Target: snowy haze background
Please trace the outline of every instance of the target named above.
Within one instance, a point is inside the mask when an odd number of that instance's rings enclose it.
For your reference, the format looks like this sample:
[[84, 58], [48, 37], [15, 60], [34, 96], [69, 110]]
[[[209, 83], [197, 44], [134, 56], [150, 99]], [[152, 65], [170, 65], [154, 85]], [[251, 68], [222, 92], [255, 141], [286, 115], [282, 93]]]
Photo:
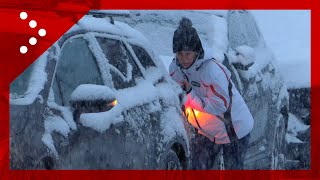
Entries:
[[[252, 13], [268, 47], [271, 49], [275, 57], [275, 63], [280, 72], [283, 76], [288, 88], [303, 88], [310, 87], [311, 77], [311, 62], [310, 55], [311, 33], [310, 10], [251, 10]], [[167, 10], [163, 11], [155, 10], [145, 11], [130, 11], [132, 17], [124, 21], [136, 29], [142, 32], [151, 43], [150, 46], [159, 56], [167, 70], [174, 56], [172, 49], [172, 40], [173, 34], [177, 27], [182, 16], [190, 18], [198, 32], [204, 48], [213, 48], [217, 47], [221, 49], [225, 49], [224, 45], [225, 40], [223, 38], [225, 31], [223, 22], [213, 17], [212, 14], [217, 14], [221, 16], [226, 16], [226, 10], [203, 11], [201, 10]], [[302, 123], [300, 119], [292, 114], [290, 114], [288, 132], [290, 132], [286, 138], [288, 142], [294, 142], [298, 143], [303, 142], [296, 138], [297, 133], [309, 128]]]
[[[253, 14], [268, 47], [272, 50], [276, 58], [278, 67], [282, 73], [289, 88], [310, 87], [310, 67], [311, 63], [310, 54], [310, 25], [310, 10], [254, 10], [250, 11]], [[172, 37], [174, 32], [178, 25], [178, 23], [182, 16], [189, 17], [192, 21], [194, 26], [197, 30], [204, 46], [210, 47], [215, 46], [215, 39], [219, 39], [219, 35], [213, 34], [211, 27], [212, 23], [211, 14], [217, 14], [226, 15], [224, 10], [210, 11], [194, 11], [190, 10], [186, 11], [178, 11], [174, 10], [166, 11], [161, 11], [153, 10], [151, 11], [131, 11], [132, 17], [127, 23], [142, 32], [147, 38], [151, 42], [153, 50], [160, 56], [165, 66], [168, 67], [174, 55], [172, 52]]]
[[278, 61], [279, 68], [283, 74], [288, 87], [310, 87], [311, 62], [310, 55], [311, 51], [310, 42], [311, 36], [310, 11], [304, 10], [305, 11], [297, 10], [259, 10], [255, 11], [251, 11], [255, 17], [258, 24], [267, 44], [273, 51]]

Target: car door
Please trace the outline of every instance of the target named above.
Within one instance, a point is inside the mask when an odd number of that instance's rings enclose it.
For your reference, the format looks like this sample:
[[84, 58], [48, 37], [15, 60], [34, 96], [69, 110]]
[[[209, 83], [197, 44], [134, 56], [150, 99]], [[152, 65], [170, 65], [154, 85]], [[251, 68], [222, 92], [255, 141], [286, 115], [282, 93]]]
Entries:
[[283, 153], [285, 145], [285, 136], [288, 116], [287, 111], [288, 98], [286, 97], [287, 91], [281, 76], [273, 64], [274, 58], [273, 54], [266, 45], [253, 16], [247, 11], [242, 10], [238, 11], [229, 11], [228, 16], [228, 31], [229, 47], [228, 58], [233, 58], [241, 56], [242, 60], [246, 61], [250, 58], [253, 58], [254, 64], [246, 68], [242, 69], [234, 65], [227, 65], [230, 70], [233, 74], [233, 79], [237, 87], [244, 98], [254, 118], [254, 126], [251, 132], [251, 136], [245, 164], [248, 169], [279, 169], [284, 168], [284, 157]]
[[[249, 78], [241, 76], [247, 72], [241, 70], [237, 70], [233, 67], [229, 66], [233, 75], [233, 79], [236, 84], [238, 89], [242, 94], [255, 120], [253, 131], [251, 133], [251, 142], [255, 141], [263, 136], [267, 125], [267, 117], [263, 114], [268, 114], [268, 108], [267, 104], [261, 102], [267, 102], [268, 96], [264, 96], [258, 87], [261, 82], [262, 81], [258, 80], [259, 74], [254, 74]], [[258, 31], [254, 19], [250, 16], [248, 11], [241, 10], [239, 11], [230, 11], [228, 15], [228, 34], [229, 44], [231, 51], [237, 53], [237, 48], [243, 46], [247, 46], [253, 48], [257, 47], [260, 39], [260, 34]], [[234, 78], [238, 76], [238, 79]]]
[[157, 120], [154, 115], [159, 109], [150, 110], [153, 106], [157, 106], [153, 103], [159, 102], [157, 96], [152, 96], [150, 92], [153, 89], [147, 89], [153, 85], [151, 83], [144, 86], [145, 80], [141, 71], [141, 67], [133, 57], [132, 53], [129, 52], [128, 48], [123, 41], [106, 36], [97, 35], [96, 38], [108, 63], [109, 69], [112, 79], [112, 83], [119, 97], [119, 103], [123, 106], [124, 110], [123, 114], [126, 124], [125, 129], [126, 133], [125, 144], [125, 151], [126, 162], [123, 168], [130, 169], [142, 169], [154, 167], [155, 151], [155, 143], [152, 139], [158, 134], [155, 130], [154, 124]]
[[[181, 169], [187, 169], [189, 166], [189, 155], [188, 142], [187, 131], [191, 130], [189, 124], [184, 119], [181, 109], [182, 98], [182, 92], [180, 87], [171, 78], [166, 71], [162, 71], [161, 66], [152, 53], [142, 46], [130, 43], [130, 46], [138, 60], [137, 63], [141, 64], [140, 67], [143, 67], [144, 75], [153, 85], [158, 91], [159, 100], [155, 100], [150, 104], [152, 109], [158, 109], [151, 112], [149, 116], [153, 119], [152, 124], [153, 129], [152, 140], [155, 145], [154, 153], [149, 154], [155, 154], [157, 164], [155, 164], [155, 169], [168, 169], [172, 168]], [[172, 161], [175, 156], [179, 163]]]
[[[254, 126], [252, 132], [251, 130], [250, 146], [248, 149], [247, 158], [247, 162], [251, 167], [251, 163], [266, 158], [265, 152], [258, 150], [266, 146], [267, 143], [265, 134], [268, 127], [268, 116], [269, 106], [267, 102], [271, 94], [267, 92], [265, 95], [261, 88], [261, 77], [259, 80], [259, 74], [254, 74], [248, 78], [245, 77], [246, 72], [235, 68], [231, 66], [229, 66], [233, 75], [235, 81], [238, 89], [240, 91], [254, 118]], [[229, 52], [232, 51], [236, 54], [237, 52], [237, 48], [242, 46], [246, 46], [254, 48], [258, 45], [260, 37], [253, 19], [249, 14], [249, 12], [241, 10], [242, 11], [230, 11], [228, 15], [228, 33], [229, 45], [231, 49]], [[257, 64], [260, 62], [256, 62]], [[267, 162], [263, 163], [266, 164]]]
[[53, 73], [56, 62], [54, 55], [56, 50], [55, 47], [51, 47], [48, 51], [45, 52], [18, 77], [10, 84], [10, 168], [15, 169], [40, 169], [45, 167], [41, 164], [44, 158], [45, 158], [51, 155], [47, 151], [47, 147], [43, 144], [44, 124], [44, 116], [47, 106], [45, 102], [47, 101]]
[[[61, 135], [53, 137], [56, 153], [60, 156], [57, 167], [63, 169], [118, 169], [123, 167], [124, 157], [124, 140], [126, 133], [122, 130], [123, 123], [119, 122], [101, 131], [97, 130], [101, 124], [96, 123], [90, 126], [79, 120], [82, 114], [87, 114], [87, 116], [99, 114], [103, 117], [107, 113], [111, 114], [113, 112], [104, 111], [96, 107], [93, 100], [91, 104], [85, 105], [78, 109], [71, 102], [72, 93], [81, 85], [96, 85], [100, 87], [106, 86], [101, 73], [101, 67], [97, 60], [97, 56], [89, 46], [89, 40], [84, 38], [86, 35], [75, 35], [64, 42], [61, 49], [61, 54], [56, 69], [52, 86], [52, 92], [50, 102], [51, 117], [47, 118], [56, 124], [60, 123], [61, 128], [66, 130]], [[106, 116], [101, 123], [108, 123], [113, 121], [112, 117]], [[84, 91], [80, 96], [83, 97], [94, 95]], [[65, 123], [60, 120], [63, 119]]]

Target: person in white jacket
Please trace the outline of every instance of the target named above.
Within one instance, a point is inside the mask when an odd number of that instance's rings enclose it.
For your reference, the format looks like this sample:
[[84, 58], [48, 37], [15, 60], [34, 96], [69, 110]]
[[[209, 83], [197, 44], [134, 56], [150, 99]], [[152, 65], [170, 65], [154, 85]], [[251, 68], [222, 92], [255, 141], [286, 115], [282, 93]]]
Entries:
[[182, 18], [179, 26], [174, 33], [173, 40], [173, 51], [176, 55], [169, 67], [170, 76], [184, 89], [187, 95], [185, 104], [185, 108], [189, 109], [188, 118], [189, 122], [197, 129], [199, 133], [205, 136], [216, 144], [222, 144], [224, 159], [224, 164], [226, 169], [243, 169], [244, 158], [249, 140], [254, 121], [252, 116], [244, 100], [234, 85], [230, 78], [231, 74], [227, 68], [213, 58], [205, 58], [203, 48], [199, 37], [196, 30], [192, 26], [192, 21], [186, 18]]

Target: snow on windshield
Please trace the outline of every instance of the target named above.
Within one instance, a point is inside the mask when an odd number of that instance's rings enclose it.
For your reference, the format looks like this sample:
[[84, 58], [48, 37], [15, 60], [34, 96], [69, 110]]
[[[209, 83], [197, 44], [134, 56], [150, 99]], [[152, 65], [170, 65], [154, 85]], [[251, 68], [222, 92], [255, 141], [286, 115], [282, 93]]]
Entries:
[[68, 33], [71, 32], [81, 29], [88, 30], [86, 31], [100, 32], [104, 32], [121, 36], [124, 36], [130, 40], [137, 40], [137, 39], [142, 43], [148, 43], [148, 40], [138, 31], [132, 28], [128, 25], [124, 23], [117, 21], [114, 22], [114, 25], [110, 23], [108, 18], [95, 18], [87, 15], [83, 17], [80, 21], [69, 30]]

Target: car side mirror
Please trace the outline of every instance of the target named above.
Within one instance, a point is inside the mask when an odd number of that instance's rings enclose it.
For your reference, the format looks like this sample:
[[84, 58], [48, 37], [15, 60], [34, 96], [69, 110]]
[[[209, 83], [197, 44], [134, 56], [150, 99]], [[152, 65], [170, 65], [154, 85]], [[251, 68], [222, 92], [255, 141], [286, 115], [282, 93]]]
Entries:
[[253, 48], [248, 46], [240, 46], [236, 48], [236, 53], [232, 60], [231, 64], [237, 69], [243, 70], [247, 70], [254, 64], [255, 58], [255, 53]]
[[84, 113], [93, 113], [104, 112], [109, 110], [114, 107], [117, 103], [116, 97], [115, 94], [109, 87], [101, 85], [87, 84], [82, 84], [77, 87], [72, 93], [69, 101], [71, 106], [74, 110], [74, 117], [77, 121], [78, 120], [81, 114]]

